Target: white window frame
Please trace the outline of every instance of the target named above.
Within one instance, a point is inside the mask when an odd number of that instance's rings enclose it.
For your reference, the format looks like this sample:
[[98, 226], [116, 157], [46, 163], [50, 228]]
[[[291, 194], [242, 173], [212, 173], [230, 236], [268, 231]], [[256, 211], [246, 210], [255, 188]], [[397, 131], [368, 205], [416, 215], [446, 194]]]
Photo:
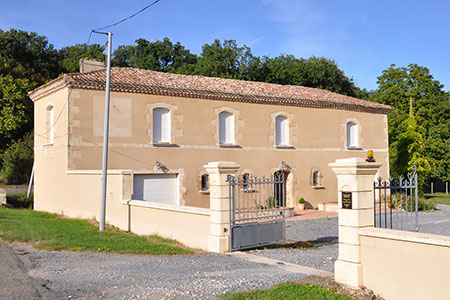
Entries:
[[359, 125], [357, 121], [354, 120], [350, 120], [346, 122], [345, 131], [346, 129], [346, 147], [349, 149], [359, 149], [360, 147], [359, 129]]
[[278, 115], [275, 119], [275, 145], [278, 146], [288, 146], [290, 145], [289, 140], [289, 120], [286, 116], [282, 115]]
[[218, 114], [219, 121], [219, 144], [222, 145], [235, 145], [235, 115], [232, 113], [228, 111], [223, 111]]
[[152, 112], [153, 116], [153, 133], [152, 137], [153, 143], [158, 144], [170, 144], [172, 139], [171, 128], [171, 110], [167, 108], [163, 107], [155, 107]]

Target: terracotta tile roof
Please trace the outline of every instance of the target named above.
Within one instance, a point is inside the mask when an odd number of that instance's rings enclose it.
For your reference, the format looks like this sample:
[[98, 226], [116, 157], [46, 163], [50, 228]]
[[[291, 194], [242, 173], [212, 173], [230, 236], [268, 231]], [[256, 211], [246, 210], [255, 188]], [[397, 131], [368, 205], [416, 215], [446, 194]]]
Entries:
[[[382, 104], [363, 100], [319, 89], [290, 85], [284, 85], [209, 77], [174, 74], [131, 68], [111, 68], [111, 91], [120, 92], [149, 94], [191, 98], [195, 98], [274, 105], [335, 109], [384, 114], [388, 113], [392, 108]], [[36, 96], [40, 90], [50, 86], [61, 85], [82, 89], [105, 90], [105, 69], [86, 73], [75, 73], [67, 74], [31, 92], [30, 97]]]

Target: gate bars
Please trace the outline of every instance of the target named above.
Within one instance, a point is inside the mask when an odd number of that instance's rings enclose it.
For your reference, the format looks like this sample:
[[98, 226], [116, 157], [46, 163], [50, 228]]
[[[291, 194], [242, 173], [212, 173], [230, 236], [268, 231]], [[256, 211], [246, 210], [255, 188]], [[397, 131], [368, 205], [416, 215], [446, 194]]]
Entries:
[[376, 227], [414, 231], [418, 231], [418, 190], [416, 165], [414, 165], [414, 173], [408, 173], [406, 178], [400, 176], [398, 180], [391, 178], [387, 181], [382, 181], [381, 176], [374, 183], [374, 226]]
[[[238, 234], [240, 230], [232, 230], [235, 228], [263, 222], [266, 224], [272, 220], [278, 223], [283, 222], [283, 227], [282, 240], [285, 240], [285, 231], [284, 227], [286, 198], [285, 183], [285, 175], [282, 171], [268, 177], [251, 177], [246, 174], [243, 176], [236, 176], [228, 175], [227, 181], [229, 184], [229, 200], [230, 228], [231, 234]], [[269, 234], [264, 237], [262, 236], [260, 241], [256, 241], [258, 246], [267, 245], [273, 242], [280, 242], [279, 239], [268, 242]], [[232, 244], [229, 249], [236, 249]], [[233, 240], [232, 236], [229, 243]], [[265, 227], [267, 231], [271, 231]]]

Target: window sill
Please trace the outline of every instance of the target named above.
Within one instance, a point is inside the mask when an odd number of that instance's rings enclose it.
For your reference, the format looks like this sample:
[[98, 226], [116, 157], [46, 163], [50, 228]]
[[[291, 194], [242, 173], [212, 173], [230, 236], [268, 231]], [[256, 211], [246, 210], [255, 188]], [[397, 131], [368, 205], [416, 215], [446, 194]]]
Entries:
[[210, 193], [210, 191], [208, 190], [202, 191], [204, 190], [200, 190], [199, 193], [206, 195], [209, 195]]
[[243, 148], [239, 145], [233, 144], [219, 144], [219, 147], [222, 148]]
[[360, 147], [356, 147], [352, 146], [353, 147], [346, 147], [347, 150], [362, 150], [364, 149]]
[[295, 149], [295, 147], [288, 145], [276, 145], [276, 149]]
[[316, 189], [325, 189], [325, 187], [323, 186], [311, 186], [311, 188]]
[[52, 143], [46, 143], [48, 144], [44, 144], [41, 146], [46, 147], [52, 147], [55, 145]]
[[168, 143], [152, 143], [151, 145], [155, 147], [179, 147], [179, 145], [178, 144]]

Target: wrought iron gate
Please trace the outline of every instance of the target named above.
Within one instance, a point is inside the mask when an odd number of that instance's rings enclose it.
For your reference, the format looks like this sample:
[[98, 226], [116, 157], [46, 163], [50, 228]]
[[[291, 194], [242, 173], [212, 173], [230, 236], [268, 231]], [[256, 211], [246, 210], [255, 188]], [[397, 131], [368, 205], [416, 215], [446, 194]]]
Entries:
[[230, 220], [230, 251], [245, 249], [268, 245], [283, 242], [285, 241], [285, 207], [286, 203], [285, 176], [284, 172], [278, 172], [268, 177], [264, 176], [260, 178], [256, 177], [252, 178], [247, 175], [241, 176], [228, 176], [229, 190]]
[[396, 180], [391, 178], [387, 181], [382, 181], [381, 176], [374, 184], [374, 226], [378, 227], [403, 230], [418, 231], [418, 190], [416, 166], [414, 164], [414, 172], [407, 174], [406, 178], [400, 177]]

